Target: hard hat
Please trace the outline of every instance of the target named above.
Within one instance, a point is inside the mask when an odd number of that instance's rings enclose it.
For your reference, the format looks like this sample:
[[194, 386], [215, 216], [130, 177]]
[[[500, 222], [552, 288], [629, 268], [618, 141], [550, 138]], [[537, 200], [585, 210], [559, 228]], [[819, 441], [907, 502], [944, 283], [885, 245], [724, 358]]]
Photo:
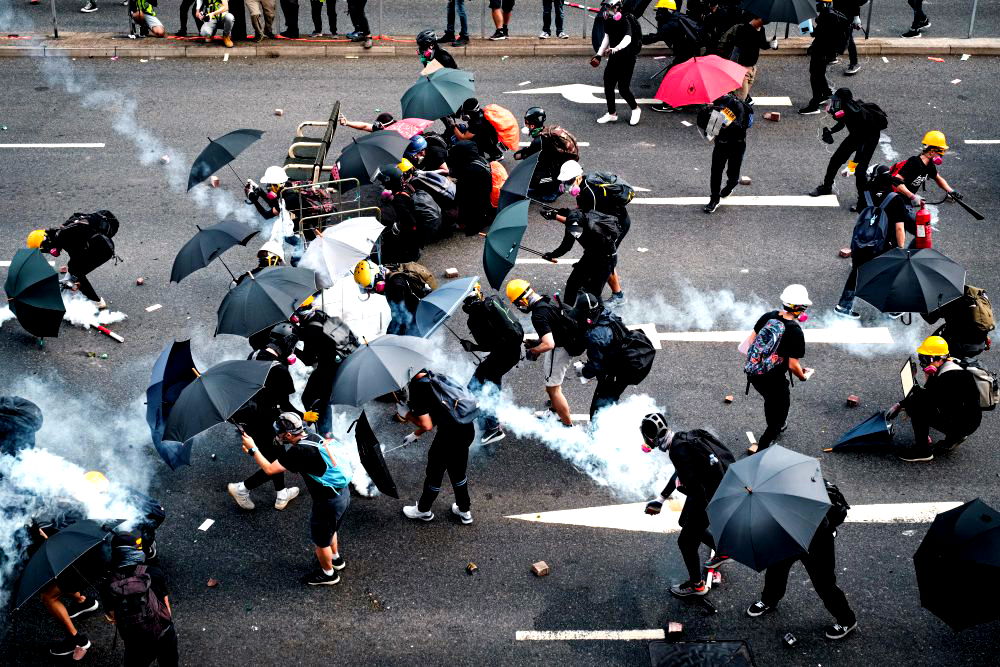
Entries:
[[355, 282], [362, 287], [366, 289], [373, 289], [378, 276], [380, 272], [380, 266], [369, 260], [361, 260], [356, 265], [353, 273]]
[[403, 175], [408, 172], [413, 170], [414, 166], [410, 160], [404, 157], [397, 165]]
[[261, 253], [265, 253], [279, 257], [282, 261], [284, 260], [283, 245], [279, 242], [274, 240], [270, 240], [261, 245], [258, 253], [258, 257]]
[[427, 29], [420, 32], [416, 37], [417, 46], [423, 49], [437, 44], [437, 39], [435, 31], [431, 29]]
[[304, 424], [302, 418], [296, 412], [283, 412], [278, 417], [274, 424], [275, 431], [280, 434], [301, 434], [304, 430]]
[[616, 7], [621, 5], [623, 0], [603, 0], [602, 4], [611, 7]]
[[641, 422], [640, 429], [645, 444], [644, 451], [650, 451], [658, 447], [660, 442], [665, 438], [669, 430], [666, 418], [662, 413], [650, 413], [645, 416]]
[[281, 185], [290, 180], [284, 168], [277, 166], [271, 166], [266, 169], [264, 174], [261, 179], [261, 185]]
[[917, 350], [917, 354], [926, 356], [935, 357], [947, 356], [949, 353], [948, 343], [945, 339], [939, 336], [930, 336], [924, 340]]
[[531, 286], [528, 281], [521, 279], [515, 279], [510, 281], [509, 281], [506, 287], [506, 296], [512, 304], [516, 303], [521, 300], [531, 292]]
[[675, 10], [677, 9], [675, 0], [658, 0], [655, 9], [662, 9]]
[[781, 303], [786, 306], [793, 306], [806, 307], [812, 305], [812, 301], [809, 299], [807, 290], [802, 284], [791, 284], [784, 289], [780, 296]]
[[109, 486], [109, 481], [104, 474], [99, 471], [93, 470], [85, 473], [84, 478], [87, 482], [93, 485], [97, 491], [102, 493], [107, 491]]
[[411, 137], [408, 145], [404, 152], [404, 157], [409, 157], [413, 156], [427, 148], [427, 140], [422, 136], [418, 134]]
[[575, 160], [568, 160], [562, 164], [557, 179], [561, 182], [566, 182], [574, 180], [583, 174], [582, 168], [579, 162]]
[[298, 341], [297, 333], [295, 327], [287, 321], [276, 325], [271, 328], [268, 335], [268, 344], [277, 347], [280, 355], [289, 356], [293, 354]]
[[315, 295], [310, 295], [300, 304], [299, 308], [309, 308], [314, 303], [315, 299]]
[[31, 249], [38, 249], [45, 240], [46, 238], [46, 230], [38, 229], [29, 233], [26, 242], [27, 247]]
[[943, 150], [948, 150], [949, 146], [947, 145], [944, 133], [938, 130], [927, 131], [922, 140], [922, 144], [926, 147], [934, 147]]
[[544, 125], [546, 118], [546, 113], [543, 108], [537, 106], [533, 106], [526, 111], [524, 117], [525, 125], [538, 127]]

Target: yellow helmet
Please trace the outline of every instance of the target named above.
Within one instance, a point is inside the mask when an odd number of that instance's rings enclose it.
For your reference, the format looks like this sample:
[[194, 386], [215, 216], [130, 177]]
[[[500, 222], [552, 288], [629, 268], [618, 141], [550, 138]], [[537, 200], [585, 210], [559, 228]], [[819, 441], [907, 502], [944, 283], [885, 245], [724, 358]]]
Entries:
[[37, 229], [29, 233], [26, 242], [27, 247], [31, 249], [38, 249], [45, 240], [46, 238], [46, 231], [41, 229]]
[[917, 350], [917, 354], [932, 357], [938, 357], [947, 356], [949, 352], [948, 344], [946, 340], [939, 336], [930, 336], [924, 340]]
[[410, 171], [414, 169], [414, 167], [410, 160], [406, 158], [402, 158], [400, 162], [397, 165], [401, 172], [405, 174]]
[[373, 289], [377, 281], [380, 270], [380, 266], [369, 260], [361, 260], [356, 264], [353, 274], [356, 283], [366, 289]]
[[941, 149], [943, 151], [948, 150], [949, 146], [947, 145], [944, 133], [938, 130], [927, 131], [922, 140], [922, 144], [926, 147], [932, 147]]
[[310, 295], [300, 304], [299, 308], [309, 308], [314, 303], [315, 299], [315, 295]]
[[106, 492], [109, 486], [109, 481], [104, 474], [99, 471], [94, 470], [84, 473], [84, 479], [95, 487], [98, 492]]
[[530, 283], [522, 279], [515, 279], [508, 282], [506, 289], [506, 295], [510, 302], [515, 305], [523, 301], [525, 297], [529, 295], [532, 291]]
[[677, 8], [675, 0], [658, 0], [655, 9], [663, 9], [676, 10]]

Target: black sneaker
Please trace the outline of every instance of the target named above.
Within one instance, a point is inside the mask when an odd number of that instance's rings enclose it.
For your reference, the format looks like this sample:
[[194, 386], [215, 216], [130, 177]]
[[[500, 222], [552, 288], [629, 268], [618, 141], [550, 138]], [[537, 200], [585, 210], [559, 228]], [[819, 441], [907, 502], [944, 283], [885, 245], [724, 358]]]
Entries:
[[720, 199], [717, 197], [712, 197], [703, 209], [704, 212], [708, 214], [714, 213], [718, 207], [720, 203]]
[[757, 601], [746, 610], [747, 615], [751, 617], [757, 617], [774, 610], [775, 607], [767, 605], [761, 601]]
[[456, 40], [451, 43], [451, 47], [460, 47], [468, 45], [470, 41], [468, 35], [460, 35]]
[[709, 590], [704, 581], [698, 582], [687, 581], [681, 584], [671, 586], [670, 593], [678, 597], [699, 596], [706, 596]]
[[932, 26], [929, 18], [925, 18], [923, 21], [915, 23], [911, 25], [911, 29], [921, 30], [921, 31]]
[[88, 598], [81, 602], [74, 600], [67, 604], [66, 607], [67, 612], [70, 619], [76, 618], [84, 614], [91, 613], [97, 611], [99, 604], [97, 598]]
[[340, 583], [340, 576], [336, 571], [331, 575], [326, 575], [321, 569], [316, 569], [300, 578], [300, 582], [311, 586], [328, 585], [335, 585]]
[[728, 184], [724, 186], [720, 192], [720, 198], [726, 198], [731, 195], [735, 188], [737, 184]]
[[812, 197], [816, 197], [833, 194], [832, 186], [828, 186], [821, 184], [807, 194]]
[[441, 37], [436, 40], [438, 44], [443, 44], [449, 42], [454, 42], [456, 39], [454, 32], [449, 31], [444, 33]]
[[338, 554], [332, 560], [332, 566], [335, 571], [343, 570], [346, 566], [346, 562], [344, 558]]
[[488, 39], [492, 41], [506, 40], [507, 36], [506, 32], [501, 28], [497, 28], [493, 34]]
[[821, 110], [818, 105], [808, 105], [798, 110], [798, 115], [810, 115], [819, 114]]
[[730, 562], [732, 560], [729, 556], [717, 554], [711, 558], [704, 563], [704, 567], [707, 569], [716, 569], [721, 565]]
[[661, 102], [661, 103], [651, 105], [649, 108], [652, 111], [662, 113], [672, 113], [677, 111], [676, 108]]
[[918, 29], [912, 28], [907, 31], [901, 34], [901, 37], [906, 38], [917, 38], [922, 37], [922, 32]]
[[80, 9], [80, 12], [85, 13], [90, 13], [98, 11], [99, 8], [96, 2], [88, 1], [85, 6]]
[[851, 626], [844, 626], [837, 623], [827, 627], [825, 630], [825, 637], [832, 640], [838, 640], [844, 638], [858, 627], [856, 620]]
[[56, 656], [61, 656], [72, 655], [78, 649], [84, 652], [91, 647], [91, 643], [85, 634], [79, 632], [74, 636], [68, 636], [55, 644], [49, 649], [50, 654]]
[[279, 33], [281, 37], [289, 39], [297, 39], [301, 37], [298, 31], [293, 31], [287, 30]]
[[835, 313], [840, 316], [843, 317], [857, 320], [861, 318], [860, 314], [855, 311], [853, 311], [838, 304], [834, 309]]
[[852, 76], [858, 73], [862, 68], [861, 63], [852, 63], [845, 69], [844, 74], [847, 76]]
[[501, 427], [498, 426], [484, 433], [481, 438], [481, 443], [485, 445], [490, 443], [497, 442], [505, 438], [505, 433]]

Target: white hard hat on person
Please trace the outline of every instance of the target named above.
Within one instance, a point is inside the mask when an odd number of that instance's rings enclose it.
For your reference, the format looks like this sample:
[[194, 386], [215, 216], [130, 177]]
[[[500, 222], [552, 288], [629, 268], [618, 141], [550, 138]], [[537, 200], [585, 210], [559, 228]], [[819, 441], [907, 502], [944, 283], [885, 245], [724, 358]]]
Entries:
[[781, 303], [786, 306], [809, 306], [813, 303], [809, 298], [807, 290], [802, 284], [789, 284], [783, 291], [780, 296]]
[[568, 160], [562, 164], [557, 178], [561, 182], [567, 182], [575, 179], [583, 175], [583, 171], [579, 162], [575, 160]]
[[287, 182], [289, 178], [284, 168], [279, 166], [271, 166], [266, 169], [261, 181], [261, 184], [266, 185], [281, 185]]
[[267, 252], [269, 254], [274, 255], [280, 258], [284, 261], [284, 257], [283, 244], [274, 240], [270, 240], [261, 245], [258, 254]]

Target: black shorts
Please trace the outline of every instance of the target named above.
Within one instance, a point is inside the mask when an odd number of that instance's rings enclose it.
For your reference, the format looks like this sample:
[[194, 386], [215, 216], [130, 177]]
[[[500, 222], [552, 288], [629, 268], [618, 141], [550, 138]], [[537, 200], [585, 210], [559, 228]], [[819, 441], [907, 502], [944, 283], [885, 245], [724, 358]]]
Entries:
[[515, 0], [489, 0], [489, 9], [493, 10], [497, 9], [501, 9], [505, 12], [511, 12], [515, 4]]
[[313, 499], [312, 509], [309, 522], [311, 539], [317, 547], [328, 547], [337, 531], [344, 515], [350, 503], [350, 490], [346, 487], [340, 490], [340, 494], [332, 498], [326, 499]]

